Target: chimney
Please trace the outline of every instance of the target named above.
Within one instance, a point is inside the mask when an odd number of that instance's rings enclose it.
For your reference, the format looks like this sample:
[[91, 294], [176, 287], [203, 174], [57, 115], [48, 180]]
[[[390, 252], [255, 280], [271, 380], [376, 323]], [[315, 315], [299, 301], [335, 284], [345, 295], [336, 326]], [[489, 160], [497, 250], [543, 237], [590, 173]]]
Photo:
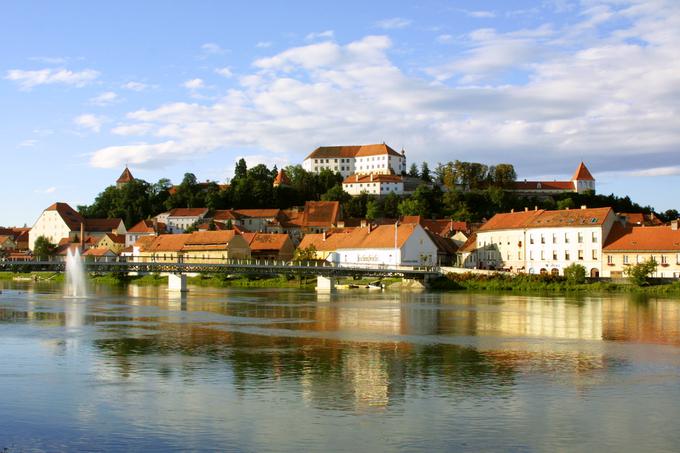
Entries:
[[568, 206], [564, 209], [566, 210], [569, 210], [570, 208]]
[[327, 237], [326, 231], [323, 231], [322, 236], [322, 240], [325, 241], [326, 241]]
[[587, 209], [587, 205], [581, 205], [581, 209], [583, 210]]
[[524, 211], [527, 212], [528, 212], [528, 207], [524, 207]]
[[158, 233], [158, 221], [156, 217], [154, 217], [153, 220], [153, 229], [155, 234], [157, 235]]
[[677, 219], [671, 221], [671, 230], [675, 230], [674, 231], [678, 230], [679, 220]]
[[370, 180], [372, 183], [373, 180], [373, 176], [374, 178], [373, 173], [371, 173], [370, 176]]
[[367, 222], [366, 219], [361, 219], [360, 223], [360, 227], [363, 228], [364, 228], [367, 226]]
[[355, 176], [355, 182], [358, 182], [359, 180], [359, 176], [357, 173]]
[[373, 229], [373, 225], [370, 221], [368, 224], [368, 233], [371, 233]]
[[534, 210], [537, 211], [538, 210], [538, 206], [535, 205], [535, 206]]
[[84, 222], [81, 222], [80, 227], [80, 252], [82, 253], [84, 250]]
[[513, 213], [514, 213], [514, 208], [512, 208], [510, 212]]

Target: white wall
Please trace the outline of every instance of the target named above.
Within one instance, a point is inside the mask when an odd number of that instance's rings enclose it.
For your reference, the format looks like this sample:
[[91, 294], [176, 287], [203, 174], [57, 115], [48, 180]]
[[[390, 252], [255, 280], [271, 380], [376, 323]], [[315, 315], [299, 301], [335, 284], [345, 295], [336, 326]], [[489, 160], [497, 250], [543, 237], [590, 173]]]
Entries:
[[56, 244], [63, 238], [69, 237], [70, 230], [57, 211], [44, 211], [29, 232], [29, 249], [33, 250], [36, 239], [41, 236], [44, 236], [49, 239], [51, 243]]

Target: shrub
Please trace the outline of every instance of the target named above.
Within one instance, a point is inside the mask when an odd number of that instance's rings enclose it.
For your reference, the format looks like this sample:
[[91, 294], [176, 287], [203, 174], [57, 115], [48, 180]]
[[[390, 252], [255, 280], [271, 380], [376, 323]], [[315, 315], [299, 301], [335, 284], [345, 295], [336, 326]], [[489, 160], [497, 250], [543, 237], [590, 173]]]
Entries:
[[564, 276], [569, 284], [583, 284], [586, 280], [586, 268], [578, 263], [574, 263], [564, 268]]
[[652, 257], [649, 260], [630, 266], [625, 270], [625, 273], [629, 278], [632, 283], [638, 286], [645, 286], [649, 284], [649, 276], [655, 272], [657, 268], [657, 263]]

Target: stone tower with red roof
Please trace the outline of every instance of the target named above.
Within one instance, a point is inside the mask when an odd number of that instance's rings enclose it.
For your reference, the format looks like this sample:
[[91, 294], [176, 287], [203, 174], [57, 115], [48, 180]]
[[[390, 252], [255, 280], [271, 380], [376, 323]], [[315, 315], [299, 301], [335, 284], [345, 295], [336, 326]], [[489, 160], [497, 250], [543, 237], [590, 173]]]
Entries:
[[132, 174], [126, 164], [126, 166], [123, 172], [116, 182], [116, 186], [120, 189], [128, 183], [134, 180], [134, 178]]
[[574, 184], [574, 188], [577, 193], [582, 193], [586, 191], [595, 191], [595, 180], [594, 178], [583, 162], [581, 162], [577, 168], [572, 178], [572, 183]]

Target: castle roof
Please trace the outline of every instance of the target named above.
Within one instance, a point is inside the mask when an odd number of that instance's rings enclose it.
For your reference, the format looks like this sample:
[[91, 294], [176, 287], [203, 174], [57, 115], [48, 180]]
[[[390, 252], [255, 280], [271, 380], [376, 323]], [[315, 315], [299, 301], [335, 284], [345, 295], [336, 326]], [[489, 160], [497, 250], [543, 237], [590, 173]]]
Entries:
[[116, 182], [117, 184], [126, 183], [130, 182], [134, 180], [134, 178], [127, 166], [126, 166], [120, 177], [118, 178]]
[[327, 146], [319, 147], [306, 157], [308, 158], [344, 158], [368, 156], [381, 155], [387, 154], [397, 156], [402, 156], [402, 155], [387, 145], [383, 143], [381, 144], [361, 145], [339, 146]]
[[583, 162], [581, 162], [572, 177], [572, 181], [587, 180], [594, 181], [595, 179], [594, 178], [587, 168]]

